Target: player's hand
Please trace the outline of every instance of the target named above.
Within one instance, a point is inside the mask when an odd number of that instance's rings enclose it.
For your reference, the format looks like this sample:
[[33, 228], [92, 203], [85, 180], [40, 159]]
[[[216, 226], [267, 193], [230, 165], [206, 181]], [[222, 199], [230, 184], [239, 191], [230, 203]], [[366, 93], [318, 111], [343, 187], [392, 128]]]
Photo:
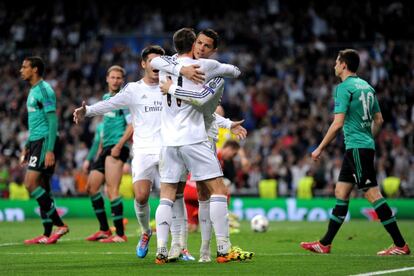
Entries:
[[82, 103], [82, 106], [76, 109], [75, 110], [73, 113], [73, 121], [77, 124], [85, 117], [86, 111], [86, 104], [84, 100]]
[[121, 148], [123, 148], [117, 145], [116, 144], [113, 148], [112, 146], [111, 152], [111, 156], [116, 159], [118, 159], [120, 155], [121, 151]]
[[83, 172], [86, 173], [87, 173], [90, 165], [90, 161], [89, 160], [85, 160], [83, 163], [82, 168]]
[[247, 130], [243, 127], [240, 125], [245, 121], [243, 120], [239, 121], [232, 122], [230, 130], [232, 134], [236, 135], [238, 139], [242, 140], [246, 138], [247, 136]]
[[181, 74], [188, 79], [198, 84], [203, 83], [205, 79], [205, 73], [198, 69], [201, 66], [196, 64], [195, 64], [193, 65], [187, 66], [183, 66], [180, 71], [180, 75]]
[[320, 158], [322, 151], [319, 147], [317, 148], [311, 153], [311, 157], [314, 161], [318, 161]]
[[25, 148], [24, 148], [21, 154], [20, 155], [19, 162], [21, 166], [22, 164], [22, 166], [26, 164], [27, 162], [27, 161], [29, 154], [29, 150]]
[[45, 160], [45, 166], [46, 168], [51, 167], [55, 164], [55, 157], [53, 152], [49, 151], [46, 153]]
[[166, 95], [168, 92], [170, 87], [173, 83], [170, 77], [166, 77], [168, 78], [164, 81], [161, 81], [160, 84], [160, 88], [163, 95]]

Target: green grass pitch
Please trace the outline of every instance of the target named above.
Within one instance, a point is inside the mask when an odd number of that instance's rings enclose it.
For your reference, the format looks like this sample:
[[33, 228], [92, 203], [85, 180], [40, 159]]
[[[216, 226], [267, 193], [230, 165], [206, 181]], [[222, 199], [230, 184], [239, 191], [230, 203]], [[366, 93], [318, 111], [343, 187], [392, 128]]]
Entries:
[[[40, 220], [32, 219], [22, 223], [12, 222], [0, 222], [0, 275], [113, 275], [249, 275], [350, 275], [370, 272], [414, 267], [414, 255], [404, 256], [378, 257], [375, 252], [390, 245], [392, 241], [380, 223], [355, 220], [344, 224], [334, 242], [332, 253], [328, 255], [319, 255], [304, 251], [299, 246], [300, 241], [311, 241], [320, 238], [326, 230], [327, 223], [311, 222], [272, 222], [267, 233], [255, 233], [251, 231], [248, 222], [242, 222], [241, 232], [231, 236], [232, 243], [257, 254], [250, 261], [221, 264], [214, 263], [202, 264], [195, 262], [181, 262], [158, 265], [154, 264], [156, 241], [156, 235], [152, 239], [149, 253], [145, 259], [138, 259], [134, 253], [138, 238], [137, 231], [138, 226], [134, 219], [130, 219], [127, 229], [128, 242], [123, 244], [104, 244], [84, 241], [85, 237], [97, 229], [97, 221], [93, 219], [66, 219], [71, 232], [54, 245], [37, 245], [27, 246], [23, 244], [23, 240], [40, 234], [42, 230]], [[414, 221], [399, 221], [399, 226], [408, 243], [414, 248]], [[189, 234], [189, 250], [197, 259], [200, 242], [200, 233]], [[414, 270], [408, 270], [391, 275], [414, 275]], [[215, 252], [214, 245], [211, 252]]]

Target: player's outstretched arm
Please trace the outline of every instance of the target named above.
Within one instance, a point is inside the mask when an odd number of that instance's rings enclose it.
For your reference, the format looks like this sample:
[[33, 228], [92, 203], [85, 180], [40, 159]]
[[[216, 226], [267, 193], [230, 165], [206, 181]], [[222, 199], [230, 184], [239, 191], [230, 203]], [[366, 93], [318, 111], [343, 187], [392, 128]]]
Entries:
[[238, 121], [232, 121], [231, 127], [230, 130], [232, 134], [236, 135], [236, 137], [240, 140], [244, 140], [247, 136], [247, 130], [241, 125], [244, 121], [245, 120], [242, 120]]
[[214, 113], [215, 122], [218, 126], [223, 128], [230, 129], [231, 133], [235, 135], [238, 139], [242, 140], [246, 138], [247, 136], [247, 130], [241, 124], [245, 121], [243, 120], [237, 121], [233, 121], [227, 118], [225, 118], [217, 113]]
[[84, 100], [81, 107], [75, 109], [73, 113], [73, 121], [77, 124], [83, 120], [85, 116], [86, 112], [86, 103]]
[[212, 79], [198, 90], [190, 90], [184, 89], [180, 86], [173, 84], [171, 80], [167, 79], [166, 81], [161, 81], [160, 88], [163, 94], [170, 94], [177, 98], [187, 102], [188, 103], [195, 106], [202, 106], [209, 102], [220, 89], [223, 89], [224, 84], [224, 80], [218, 77]]
[[[90, 106], [82, 105], [82, 111], [80, 111], [83, 115], [83, 117], [91, 117], [104, 114], [111, 111], [121, 109], [128, 108], [131, 103], [133, 102], [131, 90], [129, 89], [129, 85], [126, 85], [122, 90], [112, 97], [108, 99], [100, 101]], [[75, 112], [73, 117], [75, 118]], [[78, 109], [75, 110], [76, 113]]]

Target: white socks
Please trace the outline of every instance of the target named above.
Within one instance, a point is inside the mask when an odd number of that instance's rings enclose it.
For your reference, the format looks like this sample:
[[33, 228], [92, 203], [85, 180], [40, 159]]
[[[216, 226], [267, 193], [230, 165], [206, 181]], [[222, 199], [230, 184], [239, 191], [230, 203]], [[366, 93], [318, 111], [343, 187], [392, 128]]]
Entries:
[[172, 239], [171, 244], [178, 244], [183, 249], [187, 249], [187, 237], [188, 233], [187, 222], [187, 212], [184, 201], [183, 194], [177, 194], [176, 199], [173, 205], [172, 210], [172, 218], [171, 231]]
[[170, 200], [165, 198], [161, 198], [160, 201], [158, 208], [157, 208], [155, 217], [156, 219], [157, 244], [158, 251], [162, 252], [165, 251], [160, 249], [162, 248], [166, 248], [167, 247], [168, 239], [170, 228], [172, 221], [172, 210], [173, 202]]
[[210, 200], [210, 218], [212, 222], [216, 237], [217, 245], [217, 249], [219, 253], [228, 253], [230, 248], [229, 231], [228, 211], [227, 202], [227, 197], [223, 195], [211, 195]]
[[208, 201], [199, 201], [199, 210], [198, 215], [201, 234], [202, 240], [200, 251], [209, 251], [210, 247], [211, 233], [212, 226], [210, 218], [210, 200], [206, 200]]
[[136, 215], [138, 222], [141, 227], [142, 234], [143, 233], [148, 233], [150, 232], [150, 228], [149, 224], [150, 220], [150, 208], [148, 202], [147, 203], [143, 205], [139, 204], [135, 199], [134, 201], [134, 206]]

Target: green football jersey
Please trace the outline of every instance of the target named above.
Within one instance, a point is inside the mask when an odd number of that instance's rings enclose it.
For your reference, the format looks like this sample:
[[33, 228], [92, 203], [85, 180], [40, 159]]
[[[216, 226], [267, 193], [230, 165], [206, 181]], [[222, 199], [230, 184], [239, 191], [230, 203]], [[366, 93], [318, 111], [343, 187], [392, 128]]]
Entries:
[[374, 114], [381, 111], [378, 102], [375, 91], [366, 81], [356, 76], [350, 76], [337, 86], [334, 97], [335, 102], [334, 113], [345, 113], [345, 119], [343, 129], [346, 149], [359, 148], [366, 148], [375, 149], [375, 144], [371, 130], [371, 126]]
[[48, 83], [42, 80], [30, 89], [26, 104], [28, 113], [29, 140], [30, 141], [34, 141], [48, 136], [49, 126], [46, 114], [49, 112], [56, 112], [56, 97], [54, 91]]
[[[108, 112], [104, 114], [103, 121], [103, 147], [105, 147], [117, 144], [122, 137], [124, 133], [127, 126], [127, 118], [129, 115], [129, 109], [119, 109], [117, 110]], [[103, 96], [103, 100], [109, 99], [111, 97], [111, 93], [107, 93]]]

